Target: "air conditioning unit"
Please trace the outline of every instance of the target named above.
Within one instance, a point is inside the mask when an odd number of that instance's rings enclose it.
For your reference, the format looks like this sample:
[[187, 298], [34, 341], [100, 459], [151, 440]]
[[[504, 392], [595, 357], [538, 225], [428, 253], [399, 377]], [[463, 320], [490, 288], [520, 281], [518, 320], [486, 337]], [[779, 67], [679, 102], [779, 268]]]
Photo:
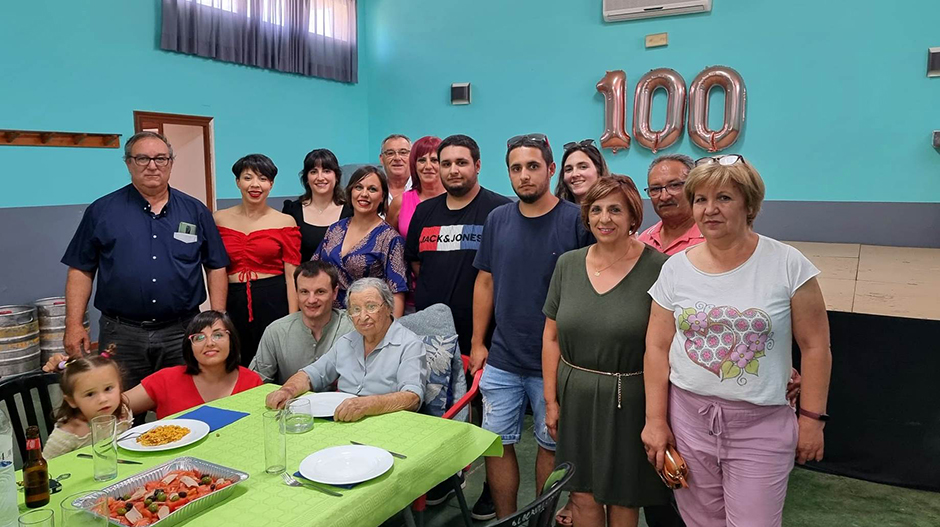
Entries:
[[603, 16], [605, 21], [612, 22], [638, 19], [707, 12], [711, 11], [712, 0], [603, 0]]

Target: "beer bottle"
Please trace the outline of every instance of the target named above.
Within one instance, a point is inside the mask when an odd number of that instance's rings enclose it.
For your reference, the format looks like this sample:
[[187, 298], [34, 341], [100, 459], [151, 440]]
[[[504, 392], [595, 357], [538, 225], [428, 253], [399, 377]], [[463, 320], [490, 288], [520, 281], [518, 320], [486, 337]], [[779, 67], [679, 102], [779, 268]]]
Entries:
[[23, 469], [25, 493], [25, 505], [30, 508], [37, 508], [47, 505], [50, 501], [49, 477], [47, 463], [42, 454], [38, 426], [28, 426], [26, 434], [26, 442], [28, 458]]

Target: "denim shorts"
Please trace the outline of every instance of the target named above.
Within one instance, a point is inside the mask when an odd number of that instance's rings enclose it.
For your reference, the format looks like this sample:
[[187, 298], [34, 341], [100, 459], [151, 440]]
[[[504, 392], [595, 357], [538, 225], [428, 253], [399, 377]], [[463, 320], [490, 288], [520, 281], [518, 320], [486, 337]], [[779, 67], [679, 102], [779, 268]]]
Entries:
[[511, 373], [486, 365], [480, 384], [483, 409], [482, 428], [501, 436], [502, 445], [510, 445], [520, 442], [527, 401], [531, 405], [534, 419], [534, 433], [537, 443], [542, 447], [551, 451], [555, 451], [555, 444], [548, 432], [545, 423], [545, 404], [543, 388], [543, 380], [541, 376], [528, 376]]

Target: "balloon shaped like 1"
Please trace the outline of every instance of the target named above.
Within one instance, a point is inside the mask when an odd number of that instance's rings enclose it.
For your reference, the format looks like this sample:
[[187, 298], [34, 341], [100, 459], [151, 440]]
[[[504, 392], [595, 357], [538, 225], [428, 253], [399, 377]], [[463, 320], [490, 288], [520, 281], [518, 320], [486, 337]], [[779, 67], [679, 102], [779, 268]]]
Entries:
[[622, 69], [614, 71], [607, 71], [605, 76], [596, 84], [596, 89], [604, 95], [605, 101], [605, 129], [600, 139], [601, 147], [611, 149], [614, 154], [619, 149], [626, 149], [630, 147], [630, 138], [625, 129], [625, 107], [626, 101], [625, 97], [626, 75]]
[[[650, 71], [641, 77], [636, 87], [634, 101], [633, 126], [633, 134], [639, 144], [651, 150], [654, 154], [660, 149], [667, 148], [675, 143], [683, 132], [685, 121], [686, 85], [682, 76], [674, 70], [669, 68], [659, 68]], [[654, 91], [662, 87], [667, 93], [667, 106], [665, 123], [663, 128], [659, 130], [651, 130], [650, 119]]]
[[[688, 134], [693, 143], [711, 153], [727, 148], [735, 143], [744, 126], [746, 101], [746, 89], [743, 79], [737, 71], [727, 66], [712, 66], [699, 73], [691, 83], [689, 94], [689, 111]], [[708, 93], [716, 85], [721, 86], [725, 92], [724, 118], [722, 128], [716, 132], [708, 128]]]

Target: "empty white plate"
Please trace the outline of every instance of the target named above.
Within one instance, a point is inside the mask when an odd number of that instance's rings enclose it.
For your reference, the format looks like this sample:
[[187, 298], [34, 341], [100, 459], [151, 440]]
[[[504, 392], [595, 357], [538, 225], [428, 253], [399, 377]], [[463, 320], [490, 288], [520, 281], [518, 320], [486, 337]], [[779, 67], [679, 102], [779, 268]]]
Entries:
[[367, 481], [382, 475], [393, 466], [393, 458], [389, 452], [380, 448], [370, 446], [348, 445], [327, 448], [309, 455], [300, 463], [299, 472], [306, 478], [316, 482], [334, 485], [347, 485]]
[[356, 395], [342, 392], [324, 392], [320, 393], [309, 393], [300, 397], [311, 400], [311, 412], [314, 417], [325, 418], [333, 418], [336, 407], [342, 402], [347, 399], [357, 397]]

